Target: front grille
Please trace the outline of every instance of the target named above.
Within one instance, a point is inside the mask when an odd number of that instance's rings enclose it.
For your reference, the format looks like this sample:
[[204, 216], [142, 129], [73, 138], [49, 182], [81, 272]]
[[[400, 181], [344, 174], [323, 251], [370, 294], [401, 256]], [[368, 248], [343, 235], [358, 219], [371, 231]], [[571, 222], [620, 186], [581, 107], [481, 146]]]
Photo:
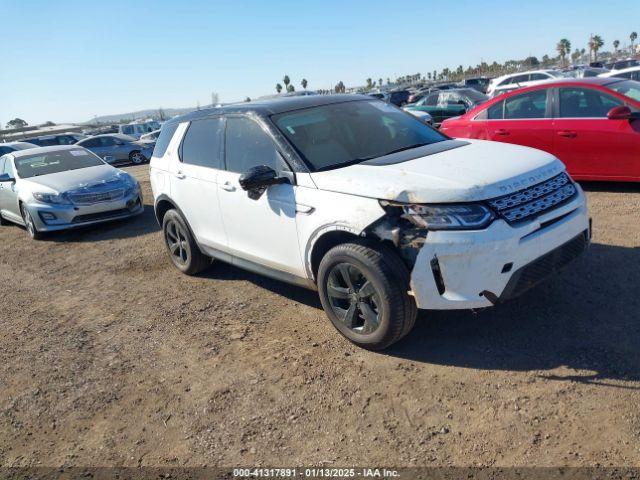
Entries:
[[577, 193], [577, 189], [567, 174], [564, 172], [544, 182], [508, 195], [496, 198], [488, 201], [489, 205], [503, 218], [511, 224], [532, 218], [539, 214], [552, 209], [570, 199]]
[[104, 192], [73, 193], [69, 193], [69, 198], [75, 205], [87, 205], [118, 200], [124, 198], [125, 189], [121, 188]]
[[139, 205], [139, 202], [137, 202], [130, 208], [132, 209], [126, 208], [120, 209], [90, 214], [79, 215], [73, 218], [72, 223], [81, 223], [93, 221], [104, 220], [115, 218], [125, 215], [131, 214]]
[[539, 258], [517, 270], [512, 276], [505, 289], [500, 297], [500, 301], [506, 300], [517, 297], [543, 280], [560, 270], [573, 260], [581, 255], [588, 245], [588, 231], [585, 231], [573, 239]]

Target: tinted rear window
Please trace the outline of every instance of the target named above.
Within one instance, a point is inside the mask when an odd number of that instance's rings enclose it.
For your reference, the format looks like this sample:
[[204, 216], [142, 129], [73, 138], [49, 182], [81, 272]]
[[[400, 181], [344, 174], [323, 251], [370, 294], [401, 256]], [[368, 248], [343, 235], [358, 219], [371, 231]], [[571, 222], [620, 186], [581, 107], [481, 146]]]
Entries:
[[178, 126], [178, 122], [170, 124], [165, 124], [161, 129], [160, 134], [155, 145], [153, 153], [153, 157], [162, 157], [165, 153], [172, 138]]
[[22, 178], [27, 178], [96, 166], [104, 165], [104, 162], [93, 154], [84, 149], [77, 149], [49, 152], [45, 153], [16, 158], [14, 162], [18, 175]]

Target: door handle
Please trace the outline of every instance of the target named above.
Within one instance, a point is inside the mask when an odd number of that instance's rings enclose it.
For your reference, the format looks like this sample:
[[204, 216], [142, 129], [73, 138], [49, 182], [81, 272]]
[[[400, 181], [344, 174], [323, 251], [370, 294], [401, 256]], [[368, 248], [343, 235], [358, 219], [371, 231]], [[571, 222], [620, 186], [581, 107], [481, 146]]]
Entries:
[[175, 173], [174, 172], [174, 176], [179, 179], [185, 179], [186, 177], [187, 176], [180, 171], [179, 171]]
[[505, 136], [511, 135], [510, 134], [510, 132], [508, 130], [504, 129], [497, 129], [495, 132], [496, 135]]
[[221, 188], [226, 191], [232, 192], [236, 190], [236, 188], [228, 181], [220, 185]]
[[574, 131], [565, 130], [561, 130], [556, 133], [560, 136], [568, 138], [575, 138], [577, 135], [578, 134]]

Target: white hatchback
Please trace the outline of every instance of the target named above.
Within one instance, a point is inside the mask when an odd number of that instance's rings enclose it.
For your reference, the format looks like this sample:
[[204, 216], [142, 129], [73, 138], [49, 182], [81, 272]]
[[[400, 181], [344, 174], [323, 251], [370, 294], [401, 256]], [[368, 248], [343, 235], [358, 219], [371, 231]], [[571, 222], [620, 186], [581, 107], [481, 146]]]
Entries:
[[280, 98], [197, 111], [164, 124], [152, 158], [150, 172], [157, 219], [162, 226], [167, 252], [174, 265], [185, 274], [196, 274], [209, 266], [213, 257], [270, 277], [318, 290], [322, 306], [335, 327], [352, 342], [370, 349], [383, 349], [406, 335], [414, 324], [417, 309], [466, 309], [487, 307], [519, 295], [581, 254], [589, 243], [589, 223], [584, 195], [557, 158], [541, 151], [513, 145], [473, 140], [455, 141], [391, 105], [359, 95], [337, 95]]

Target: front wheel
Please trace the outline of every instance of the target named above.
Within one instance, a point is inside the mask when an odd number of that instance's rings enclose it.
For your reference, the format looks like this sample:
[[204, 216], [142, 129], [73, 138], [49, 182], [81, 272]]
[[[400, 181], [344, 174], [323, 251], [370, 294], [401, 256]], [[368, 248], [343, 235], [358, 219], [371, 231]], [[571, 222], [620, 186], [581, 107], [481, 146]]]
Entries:
[[34, 222], [32, 217], [25, 205], [21, 203], [20, 208], [21, 214], [28, 234], [32, 239], [37, 240], [41, 239], [43, 235], [37, 229]]
[[211, 265], [211, 258], [204, 255], [201, 251], [182, 217], [177, 210], [172, 209], [167, 212], [163, 219], [163, 233], [168, 254], [174, 265], [182, 272], [188, 275], [194, 275], [201, 272]]
[[140, 165], [146, 162], [147, 160], [145, 156], [139, 151], [132, 151], [129, 156], [130, 161], [135, 165]]
[[330, 250], [321, 261], [318, 273], [318, 286], [321, 302], [327, 315], [337, 330], [358, 346], [372, 350], [381, 350], [398, 341], [410, 331], [414, 324], [417, 313], [417, 309], [413, 298], [409, 296], [409, 275], [406, 268], [397, 255], [391, 250], [362, 242], [339, 245]]

